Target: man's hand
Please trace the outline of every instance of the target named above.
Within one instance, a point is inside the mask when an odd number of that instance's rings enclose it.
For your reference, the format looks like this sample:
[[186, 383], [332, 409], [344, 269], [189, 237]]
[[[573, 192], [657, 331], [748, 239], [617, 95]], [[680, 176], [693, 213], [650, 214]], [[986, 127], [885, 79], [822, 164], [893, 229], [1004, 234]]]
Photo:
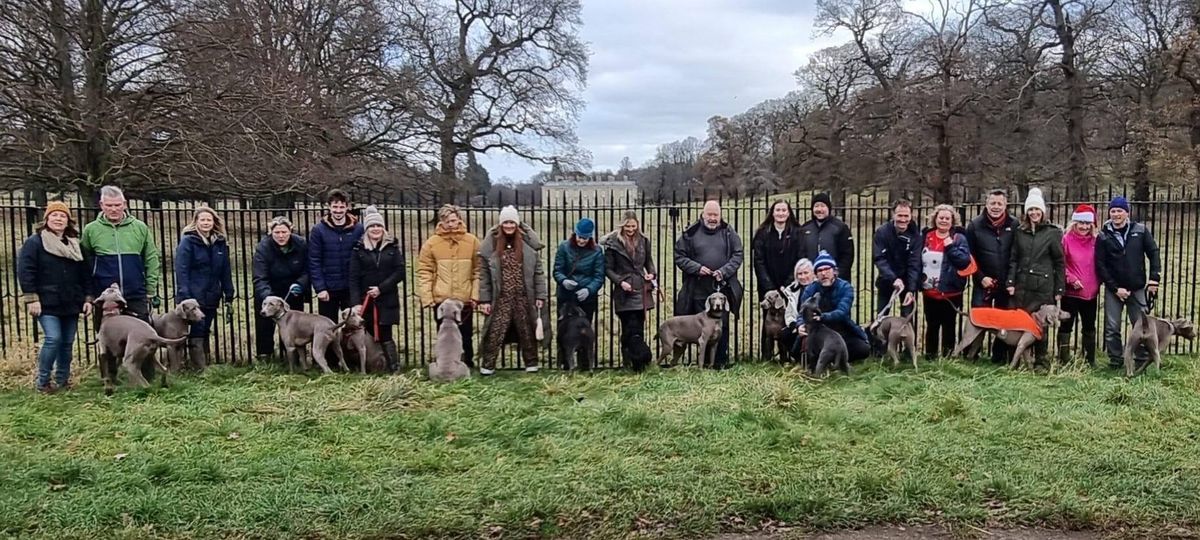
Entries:
[[986, 276], [981, 279], [981, 284], [984, 288], [989, 289], [993, 288], [995, 285], [995, 279]]
[[796, 330], [796, 333], [798, 337], [805, 337], [808, 335], [806, 329], [804, 325], [800, 325]]
[[1015, 290], [1016, 290], [1015, 286], [1008, 286], [1006, 290], [1007, 292], [1010, 296], [1015, 295]]
[[633, 287], [626, 281], [622, 281], [620, 285], [623, 291], [627, 292], [631, 292], [633, 291]]
[[707, 267], [705, 266], [701, 266], [699, 273], [702, 276], [709, 276], [713, 275], [713, 271]]
[[904, 294], [904, 299], [901, 306], [907, 306], [912, 304], [915, 300], [915, 295], [911, 292]]
[[579, 285], [577, 281], [569, 279], [567, 279], [562, 282], [563, 287], [569, 291], [574, 291]]
[[482, 303], [478, 306], [481, 313], [486, 316], [490, 316], [492, 309], [492, 305], [489, 303]]
[[91, 302], [85, 302], [82, 307], [82, 311], [84, 316], [91, 316], [94, 306]]
[[1126, 301], [1130, 295], [1130, 290], [1123, 288], [1118, 288], [1116, 294], [1121, 301]]
[[895, 279], [892, 285], [893, 285], [893, 289], [897, 291], [902, 291], [904, 288], [904, 284], [902, 279], [896, 278], [898, 279]]
[[373, 286], [368, 288], [366, 294], [372, 298], [377, 298], [380, 294], [380, 290], [377, 286]]
[[719, 281], [724, 281], [724, 277], [722, 273], [719, 271], [715, 271], [712, 275], [716, 281], [721, 282]]
[[330, 297], [328, 291], [320, 291], [317, 295], [317, 299], [320, 301], [325, 302], [329, 301]]
[[644, 277], [645, 281], [650, 282], [654, 281], [655, 277], [656, 277], [654, 274], [650, 273], [645, 273]]
[[1150, 294], [1157, 294], [1159, 289], [1159, 283], [1154, 281], [1150, 281], [1147, 286], [1147, 292]]
[[224, 311], [224, 317], [226, 324], [232, 324], [233, 320], [233, 311], [227, 307]]
[[40, 302], [31, 302], [27, 304], [28, 313], [33, 317], [39, 317], [42, 313], [42, 306]]

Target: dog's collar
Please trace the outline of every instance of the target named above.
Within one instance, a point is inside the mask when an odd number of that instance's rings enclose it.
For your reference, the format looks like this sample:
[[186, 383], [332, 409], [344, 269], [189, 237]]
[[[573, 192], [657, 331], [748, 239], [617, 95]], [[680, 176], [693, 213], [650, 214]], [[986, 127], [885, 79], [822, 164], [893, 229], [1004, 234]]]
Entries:
[[102, 318], [117, 316], [122, 314], [121, 305], [115, 302], [104, 302], [102, 306], [101, 314]]
[[276, 315], [274, 315], [270, 317], [273, 321], [277, 321], [281, 320], [283, 316], [287, 313], [286, 311], [282, 311]]

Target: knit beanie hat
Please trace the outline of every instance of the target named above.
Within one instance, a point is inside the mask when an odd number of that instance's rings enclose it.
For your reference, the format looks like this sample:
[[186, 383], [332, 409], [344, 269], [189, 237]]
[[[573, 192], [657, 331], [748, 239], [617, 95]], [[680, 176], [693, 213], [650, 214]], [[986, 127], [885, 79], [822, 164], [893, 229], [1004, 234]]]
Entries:
[[819, 203], [824, 203], [828, 209], [832, 210], [833, 208], [831, 198], [828, 193], [822, 192], [824, 193], [819, 193], [813, 197], [810, 207], [814, 206]]
[[821, 250], [813, 264], [814, 272], [827, 267], [830, 267], [837, 271], [837, 263], [827, 251]]
[[1115, 196], [1109, 204], [1109, 208], [1120, 208], [1128, 212], [1130, 211], [1130, 206], [1128, 200], [1123, 196]]
[[373, 225], [384, 226], [384, 218], [375, 206], [371, 205], [364, 209], [362, 213], [362, 218], [364, 229], [373, 226]]
[[1074, 221], [1084, 223], [1095, 223], [1095, 216], [1096, 212], [1093, 206], [1086, 204], [1082, 204], [1077, 207], [1072, 215], [1071, 220]]
[[516, 208], [511, 205], [503, 207], [499, 214], [499, 223], [503, 223], [509, 221], [515, 222], [519, 225], [521, 223], [519, 214]]
[[1042, 192], [1039, 188], [1034, 187], [1030, 189], [1024, 205], [1025, 212], [1035, 208], [1041, 210], [1044, 214], [1046, 211], [1046, 205], [1043, 197]]
[[43, 219], [47, 219], [52, 212], [62, 212], [67, 215], [68, 220], [72, 219], [72, 216], [68, 206], [64, 201], [50, 201], [47, 205], [46, 209], [44, 213]]
[[591, 239], [594, 236], [596, 228], [595, 222], [592, 219], [584, 217], [578, 221], [574, 228], [574, 232], [576, 237], [583, 240]]

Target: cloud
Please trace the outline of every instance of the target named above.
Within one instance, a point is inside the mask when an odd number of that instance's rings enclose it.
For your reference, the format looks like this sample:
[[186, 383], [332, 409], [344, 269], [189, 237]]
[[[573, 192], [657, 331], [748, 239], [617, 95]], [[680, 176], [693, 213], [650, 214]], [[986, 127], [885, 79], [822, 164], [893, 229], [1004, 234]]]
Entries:
[[[582, 35], [592, 50], [587, 91], [583, 94], [588, 104], [576, 129], [582, 146], [592, 152], [594, 169], [616, 169], [624, 155], [638, 165], [651, 158], [657, 145], [691, 136], [704, 139], [708, 119], [715, 115], [734, 115], [766, 99], [781, 97], [796, 88], [793, 74], [811, 52], [832, 44], [827, 38], [814, 38], [812, 23], [815, 2], [786, 0], [593, 0], [584, 4]], [[495, 179], [505, 176], [521, 181], [543, 168], [511, 157], [489, 155], [483, 162]]]

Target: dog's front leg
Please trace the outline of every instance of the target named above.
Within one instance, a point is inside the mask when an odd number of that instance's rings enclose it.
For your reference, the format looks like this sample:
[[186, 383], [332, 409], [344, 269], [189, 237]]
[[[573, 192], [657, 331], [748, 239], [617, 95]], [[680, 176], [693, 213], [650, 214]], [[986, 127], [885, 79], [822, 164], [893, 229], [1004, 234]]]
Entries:
[[360, 342], [356, 347], [360, 360], [360, 371], [363, 375], [367, 374], [368, 353], [368, 349], [366, 345]]
[[[1016, 348], [1013, 355], [1013, 359], [1010, 364], [1010, 369], [1017, 369], [1020, 365], [1026, 354], [1032, 352], [1030, 348], [1035, 340], [1031, 333], [1023, 332], [1017, 343]], [[1028, 363], [1031, 370], [1033, 370], [1032, 359]]]

